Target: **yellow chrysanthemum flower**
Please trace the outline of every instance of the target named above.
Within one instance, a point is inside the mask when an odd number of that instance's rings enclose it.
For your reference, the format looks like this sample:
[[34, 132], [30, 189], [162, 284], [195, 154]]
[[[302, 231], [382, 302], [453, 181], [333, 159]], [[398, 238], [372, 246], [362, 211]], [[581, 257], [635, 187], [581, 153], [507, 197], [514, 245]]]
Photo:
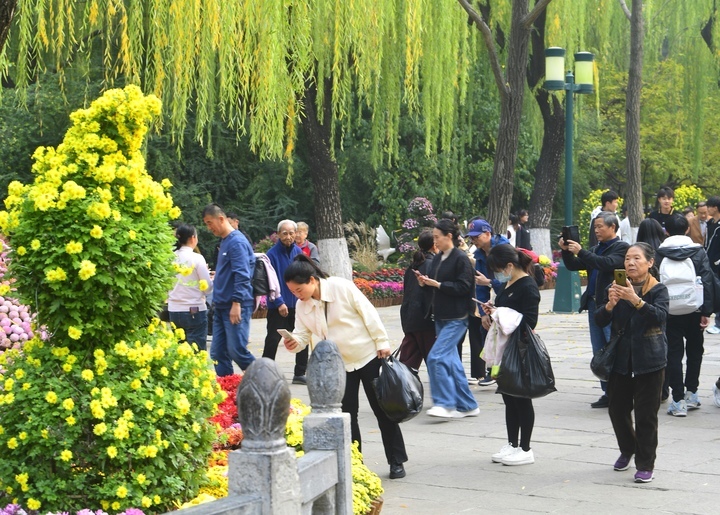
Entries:
[[61, 460], [66, 461], [66, 462], [72, 459], [73, 457], [73, 455], [71, 451], [66, 449], [67, 450], [63, 450], [60, 455]]
[[41, 245], [39, 240], [38, 239], [34, 239], [31, 241], [31, 245], [30, 245], [32, 250], [37, 250], [39, 249]]
[[13, 449], [17, 448], [18, 444], [17, 440], [14, 436], [13, 438], [10, 438], [7, 442], [7, 447], [11, 449]]
[[52, 391], [51, 391], [46, 394], [45, 398], [47, 402], [52, 404], [56, 403], [58, 399], [56, 393]]
[[90, 232], [91, 237], [98, 239], [102, 237], [103, 235], [103, 231], [101, 227], [97, 225], [94, 225]]
[[65, 272], [60, 266], [55, 269], [46, 271], [46, 279], [50, 282], [61, 282], [66, 280], [67, 276]]
[[82, 243], [74, 241], [71, 241], [66, 245], [65, 250], [68, 254], [77, 254], [82, 252], [83, 248], [83, 247]]
[[118, 452], [116, 447], [114, 446], [109, 446], [106, 450], [107, 453], [110, 458], [114, 458], [117, 456]]
[[82, 330], [76, 327], [72, 326], [71, 325], [68, 329], [68, 335], [71, 339], [77, 340], [81, 337], [82, 333]]
[[73, 409], [74, 409], [74, 402], [72, 398], [68, 398], [64, 400], [63, 400], [62, 404], [63, 408], [69, 411]]
[[27, 504], [28, 508], [32, 510], [39, 510], [41, 506], [41, 502], [33, 498], [29, 498]]
[[166, 189], [170, 188], [173, 186], [170, 180], [166, 178], [164, 178], [163, 180], [162, 178], [161, 185]]
[[71, 415], [71, 416], [66, 417], [65, 421], [69, 426], [75, 425], [76, 421], [75, 417]]
[[80, 265], [80, 269], [78, 275], [83, 281], [88, 279], [96, 274], [96, 265], [88, 260], [82, 260]]
[[128, 491], [126, 487], [125, 486], [121, 486], [117, 488], [116, 492], [116, 496], [120, 498], [125, 498], [127, 495]]
[[94, 377], [94, 374], [92, 370], [88, 369], [84, 369], [81, 373], [81, 377], [86, 381], [92, 381]]
[[17, 254], [20, 256], [24, 256], [27, 252], [26, 248], [23, 246], [19, 246], [16, 250]]

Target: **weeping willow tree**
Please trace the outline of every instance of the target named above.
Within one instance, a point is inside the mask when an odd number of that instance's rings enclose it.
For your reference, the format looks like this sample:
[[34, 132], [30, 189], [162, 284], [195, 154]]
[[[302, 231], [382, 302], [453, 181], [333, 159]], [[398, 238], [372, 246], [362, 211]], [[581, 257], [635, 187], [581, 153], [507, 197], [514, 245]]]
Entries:
[[292, 180], [292, 161], [299, 130], [303, 130], [308, 143], [321, 254], [324, 266], [333, 274], [349, 276], [350, 270], [341, 224], [342, 218], [334, 146], [344, 133], [351, 131], [364, 109], [372, 113], [372, 154], [374, 163], [397, 156], [399, 119], [403, 101], [411, 114], [423, 116], [427, 155], [449, 146], [459, 106], [465, 99], [470, 64], [478, 49], [465, 14], [453, 0], [356, 0], [348, 3], [329, 0], [109, 0], [19, 0], [7, 50], [2, 57], [15, 84], [22, 90], [47, 68], [57, 71], [61, 79], [67, 66], [88, 67], [93, 52], [102, 52], [106, 86], [120, 80], [140, 85], [146, 93], [154, 93], [163, 101], [165, 122], [176, 143], [181, 146], [189, 108], [196, 110], [195, 137], [206, 145], [212, 141], [211, 121], [220, 119], [240, 135], [247, 134], [252, 150], [262, 159], [285, 159], [289, 164], [288, 182]]

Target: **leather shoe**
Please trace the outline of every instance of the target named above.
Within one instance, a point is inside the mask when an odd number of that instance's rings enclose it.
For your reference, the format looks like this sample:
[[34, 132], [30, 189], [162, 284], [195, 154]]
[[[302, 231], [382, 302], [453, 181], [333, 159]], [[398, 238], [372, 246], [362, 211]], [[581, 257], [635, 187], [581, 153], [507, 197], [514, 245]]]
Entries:
[[592, 403], [591, 404], [591, 408], [607, 408], [609, 405], [609, 400], [607, 396], [608, 395], [603, 395], [596, 401]]
[[403, 464], [391, 464], [390, 467], [390, 471], [389, 478], [392, 479], [405, 478], [406, 474]]
[[301, 375], [303, 376], [294, 376], [292, 382], [292, 384], [303, 385], [307, 385], [307, 380], [305, 375]]

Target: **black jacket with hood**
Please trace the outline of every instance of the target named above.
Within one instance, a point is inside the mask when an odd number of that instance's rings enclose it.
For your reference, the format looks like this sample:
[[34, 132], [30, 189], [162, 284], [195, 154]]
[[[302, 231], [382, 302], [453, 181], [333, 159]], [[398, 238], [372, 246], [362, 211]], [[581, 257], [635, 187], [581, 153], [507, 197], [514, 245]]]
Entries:
[[701, 277], [703, 284], [703, 304], [700, 309], [701, 316], [709, 316], [714, 313], [714, 277], [707, 254], [702, 246], [693, 242], [688, 236], [670, 236], [659, 247], [656, 252], [656, 264], [659, 268], [663, 259], [671, 259], [675, 261], [683, 261], [689, 257], [694, 265], [696, 275]]

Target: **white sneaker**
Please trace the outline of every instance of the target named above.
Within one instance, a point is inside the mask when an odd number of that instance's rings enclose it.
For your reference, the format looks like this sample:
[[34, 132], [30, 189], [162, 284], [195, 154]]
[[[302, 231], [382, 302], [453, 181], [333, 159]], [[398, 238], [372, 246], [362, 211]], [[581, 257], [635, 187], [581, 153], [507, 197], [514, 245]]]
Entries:
[[713, 389], [714, 403], [716, 406], [720, 407], [720, 389], [715, 385], [713, 385]]
[[476, 378], [469, 377], [467, 380], [468, 381], [468, 385], [477, 385], [479, 380]]
[[455, 413], [455, 418], [474, 417], [478, 416], [480, 413], [479, 407], [472, 410], [466, 411], [462, 411], [456, 410]]
[[720, 327], [719, 327], [716, 325], [712, 325], [707, 328], [706, 331], [711, 334], [720, 334]]
[[520, 450], [520, 447], [514, 447], [509, 442], [502, 447], [498, 453], [493, 454], [491, 458], [493, 463], [501, 463], [504, 458]]
[[455, 418], [457, 411], [452, 409], [446, 408], [439, 406], [434, 406], [427, 410], [427, 415], [435, 417], [444, 418]]
[[504, 465], [512, 466], [530, 464], [534, 464], [534, 454], [532, 448], [527, 452], [518, 447], [517, 451], [503, 458], [501, 462]]

